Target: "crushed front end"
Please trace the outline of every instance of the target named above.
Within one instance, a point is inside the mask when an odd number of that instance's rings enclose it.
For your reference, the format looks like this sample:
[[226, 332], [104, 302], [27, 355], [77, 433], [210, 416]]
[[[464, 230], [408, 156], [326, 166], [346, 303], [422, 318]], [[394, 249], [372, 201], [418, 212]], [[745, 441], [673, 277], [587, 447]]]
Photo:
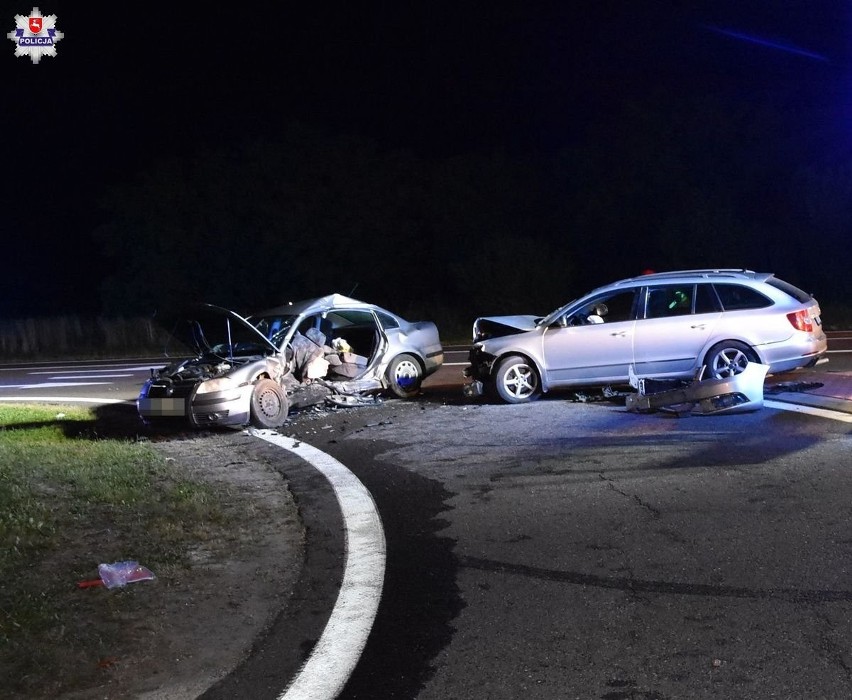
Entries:
[[470, 350], [468, 359], [469, 363], [463, 370], [463, 375], [471, 381], [463, 387], [464, 395], [468, 397], [482, 396], [485, 392], [485, 387], [491, 383], [491, 377], [496, 357], [485, 351], [482, 343], [474, 343]]
[[227, 374], [233, 370], [233, 365], [227, 361], [211, 362], [201, 362], [186, 360], [152, 372], [152, 376], [143, 386], [137, 400], [137, 411], [145, 422], [166, 418], [185, 418], [194, 427], [218, 425], [240, 425], [248, 422], [248, 406], [252, 388], [250, 384], [242, 383]]
[[284, 368], [279, 360], [273, 357], [265, 358], [248, 358], [184, 360], [159, 370], [152, 370], [152, 376], [143, 386], [137, 399], [137, 410], [144, 422], [149, 423], [162, 419], [175, 418], [187, 420], [192, 427], [236, 426], [247, 425], [250, 420], [250, 403], [254, 385], [252, 378], [259, 375], [268, 376], [279, 382]]

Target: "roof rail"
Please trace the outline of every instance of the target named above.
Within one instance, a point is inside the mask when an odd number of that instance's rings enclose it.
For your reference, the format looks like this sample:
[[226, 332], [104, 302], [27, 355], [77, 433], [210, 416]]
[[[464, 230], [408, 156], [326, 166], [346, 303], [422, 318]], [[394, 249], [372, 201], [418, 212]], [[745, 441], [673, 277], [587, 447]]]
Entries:
[[707, 269], [698, 269], [669, 271], [650, 273], [639, 276], [621, 280], [621, 282], [632, 282], [636, 280], [647, 279], [662, 279], [686, 276], [700, 276], [704, 277], [723, 276], [730, 276], [740, 274], [750, 275], [758, 274], [752, 270], [744, 268], [709, 268]]

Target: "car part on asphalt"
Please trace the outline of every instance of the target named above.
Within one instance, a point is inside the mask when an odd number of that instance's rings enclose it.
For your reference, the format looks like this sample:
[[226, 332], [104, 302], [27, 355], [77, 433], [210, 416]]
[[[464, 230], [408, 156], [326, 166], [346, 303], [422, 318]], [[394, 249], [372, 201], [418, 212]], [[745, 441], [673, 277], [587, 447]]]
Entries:
[[625, 405], [628, 411], [647, 412], [659, 409], [673, 411], [679, 414], [704, 415], [753, 411], [763, 407], [764, 382], [769, 366], [749, 361], [742, 371], [727, 377], [702, 379], [700, 370], [695, 380], [689, 383], [672, 380], [652, 380], [631, 376], [631, 384], [638, 392], [626, 395]]

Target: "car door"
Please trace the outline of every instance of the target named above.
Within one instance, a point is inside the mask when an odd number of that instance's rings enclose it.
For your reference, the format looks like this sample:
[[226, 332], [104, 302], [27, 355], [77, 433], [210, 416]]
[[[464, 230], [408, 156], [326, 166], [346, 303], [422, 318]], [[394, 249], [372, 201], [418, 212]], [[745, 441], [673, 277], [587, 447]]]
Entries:
[[702, 360], [700, 356], [721, 315], [721, 308], [716, 294], [711, 284], [660, 284], [647, 287], [641, 299], [639, 316], [634, 333], [634, 366], [638, 377], [692, 377]]
[[543, 355], [547, 383], [551, 386], [608, 383], [627, 380], [633, 356], [632, 349], [637, 294], [635, 290], [619, 290], [590, 298], [574, 309], [567, 311], [565, 316], [545, 330], [542, 337]]

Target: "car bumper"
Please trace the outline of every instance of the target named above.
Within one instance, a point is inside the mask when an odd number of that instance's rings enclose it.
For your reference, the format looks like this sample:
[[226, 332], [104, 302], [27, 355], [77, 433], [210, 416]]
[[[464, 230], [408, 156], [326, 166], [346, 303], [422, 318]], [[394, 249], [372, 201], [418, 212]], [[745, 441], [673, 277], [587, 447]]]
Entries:
[[194, 390], [185, 397], [156, 396], [157, 388], [145, 386], [137, 399], [137, 412], [146, 423], [162, 419], [171, 418], [186, 419], [193, 427], [218, 426], [239, 426], [248, 424], [250, 417], [250, 402], [252, 386], [248, 385], [227, 391], [198, 394]]
[[[763, 407], [764, 382], [768, 369], [767, 365], [755, 363], [748, 363], [742, 373], [727, 378], [699, 380], [685, 386], [651, 392], [646, 392], [648, 380], [638, 379], [638, 392], [626, 396], [626, 407], [628, 411], [643, 412], [686, 405], [693, 414], [704, 415], [753, 411]], [[661, 381], [657, 383], [663, 384], [676, 382]]]
[[784, 372], [806, 367], [811, 367], [827, 359], [827, 337], [823, 334], [816, 336], [803, 334], [802, 338], [797, 341], [787, 341], [782, 344], [771, 344], [757, 347], [763, 358], [763, 362], [770, 366], [769, 373], [771, 374]]
[[442, 351], [437, 352], [433, 352], [424, 357], [424, 375], [428, 376], [438, 371], [443, 364], [444, 359], [444, 355]]

